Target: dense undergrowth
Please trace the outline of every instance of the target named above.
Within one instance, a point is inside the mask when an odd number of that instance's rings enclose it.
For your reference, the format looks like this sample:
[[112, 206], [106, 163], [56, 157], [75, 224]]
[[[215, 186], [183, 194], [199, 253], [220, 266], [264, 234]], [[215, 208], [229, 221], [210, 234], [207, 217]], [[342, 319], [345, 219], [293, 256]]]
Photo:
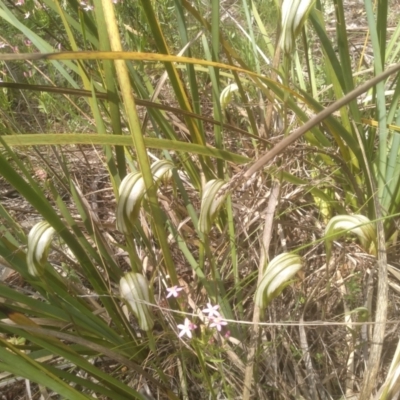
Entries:
[[131, 399], [390, 399], [398, 397], [400, 362], [397, 331], [399, 281], [397, 234], [397, 221], [400, 210], [399, 114], [399, 11], [385, 0], [360, 4], [339, 0], [322, 2], [261, 0], [225, 1], [150, 0], [128, 1], [23, 0], [0, 2], [0, 268], [0, 390], [2, 398]]

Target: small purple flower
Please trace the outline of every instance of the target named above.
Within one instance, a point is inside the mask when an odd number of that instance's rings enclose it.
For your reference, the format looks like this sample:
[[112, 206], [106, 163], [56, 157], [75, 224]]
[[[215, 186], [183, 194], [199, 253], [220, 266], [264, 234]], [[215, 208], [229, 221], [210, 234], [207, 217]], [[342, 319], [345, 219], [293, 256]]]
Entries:
[[221, 316], [220, 315], [219, 311], [218, 313], [219, 305], [212, 306], [212, 304], [211, 303], [207, 303], [207, 308], [203, 309], [202, 312], [208, 314], [209, 319], [210, 318], [217, 317]]
[[179, 296], [179, 292], [183, 290], [183, 288], [178, 286], [174, 286], [170, 288], [166, 288], [167, 292], [168, 290], [168, 296], [167, 294], [166, 298], [172, 297], [172, 296], [176, 298]]
[[210, 327], [214, 327], [219, 331], [221, 331], [222, 326], [228, 325], [227, 324], [227, 322], [223, 320], [219, 317], [215, 317], [217, 318], [213, 318], [211, 324], [210, 322]]
[[185, 334], [190, 338], [192, 338], [192, 332], [190, 332], [198, 327], [187, 318], [185, 318], [184, 324], [181, 324], [177, 325], [177, 326], [180, 331], [179, 335], [177, 336], [181, 337], [185, 335]]

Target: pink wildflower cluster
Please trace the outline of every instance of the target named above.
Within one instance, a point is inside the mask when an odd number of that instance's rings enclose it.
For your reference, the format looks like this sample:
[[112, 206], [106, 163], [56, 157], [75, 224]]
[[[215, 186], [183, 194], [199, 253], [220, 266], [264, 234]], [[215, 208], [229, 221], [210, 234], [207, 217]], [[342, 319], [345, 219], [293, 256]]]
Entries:
[[85, 1], [81, 1], [80, 4], [82, 7], [84, 11], [92, 11], [94, 8], [94, 6]]
[[[208, 316], [209, 324], [210, 328], [216, 328], [220, 332], [223, 326], [227, 325], [227, 321], [223, 320], [219, 312], [219, 305], [212, 305], [211, 303], [207, 303], [207, 307], [201, 311]], [[186, 335], [190, 338], [192, 338], [192, 331], [198, 327], [187, 318], [185, 318], [184, 323], [177, 325], [178, 329], [180, 330], [179, 337]], [[177, 298], [180, 294], [179, 292], [183, 290], [183, 288], [178, 286], [174, 286], [166, 289], [168, 293], [166, 297], [168, 298], [173, 297]], [[229, 333], [226, 334], [229, 336]]]
[[[213, 306], [211, 303], [207, 303], [207, 308], [202, 310], [203, 313], [208, 314], [208, 318], [210, 323], [209, 325], [211, 328], [215, 328], [220, 332], [223, 326], [227, 325], [227, 322], [221, 318], [221, 316], [218, 310], [220, 305]], [[185, 318], [184, 324], [179, 324], [178, 329], [180, 330], [179, 337], [186, 335], [190, 338], [192, 338], [192, 332], [190, 332], [198, 327], [187, 318]]]
[[202, 312], [208, 314], [208, 317], [210, 321], [210, 327], [214, 327], [220, 332], [223, 326], [227, 325], [227, 322], [221, 318], [221, 316], [218, 310], [219, 309], [219, 305], [212, 306], [212, 304], [211, 303], [207, 303], [207, 308], [203, 309]]

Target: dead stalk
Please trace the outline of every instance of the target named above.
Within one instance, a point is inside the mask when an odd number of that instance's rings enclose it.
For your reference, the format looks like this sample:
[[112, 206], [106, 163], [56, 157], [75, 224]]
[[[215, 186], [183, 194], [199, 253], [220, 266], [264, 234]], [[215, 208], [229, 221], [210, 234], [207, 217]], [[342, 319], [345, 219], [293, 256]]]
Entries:
[[[275, 213], [279, 200], [281, 185], [279, 181], [274, 181], [267, 208], [267, 212], [265, 217], [264, 228], [261, 246], [262, 248], [259, 265], [258, 284], [260, 283], [263, 273], [265, 265], [268, 260], [269, 245], [271, 241], [273, 224]], [[243, 398], [245, 400], [250, 399], [254, 370], [254, 360], [258, 342], [259, 332], [260, 312], [260, 308], [255, 305], [253, 315], [253, 330], [251, 335], [250, 346], [245, 373], [244, 383]]]

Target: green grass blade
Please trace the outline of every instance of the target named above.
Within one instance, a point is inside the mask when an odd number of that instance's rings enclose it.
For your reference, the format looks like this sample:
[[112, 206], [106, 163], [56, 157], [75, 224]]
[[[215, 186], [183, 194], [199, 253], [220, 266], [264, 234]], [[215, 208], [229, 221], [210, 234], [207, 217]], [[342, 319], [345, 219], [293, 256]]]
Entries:
[[63, 381], [53, 373], [48, 370], [39, 363], [31, 359], [22, 352], [18, 351], [17, 348], [7, 343], [2, 339], [0, 339], [0, 343], [4, 346], [0, 348], [0, 357], [3, 361], [0, 365], [0, 370], [10, 372], [17, 376], [21, 376], [32, 381], [40, 384], [53, 390], [67, 399], [74, 400], [85, 400], [92, 399], [92, 397], [84, 395], [73, 388], [66, 382]]
[[[386, 107], [384, 82], [382, 81], [376, 85], [376, 107], [379, 135], [379, 148], [377, 158], [377, 167], [378, 195], [384, 209], [386, 209], [391, 200], [386, 187], [387, 183], [386, 179], [387, 169], [387, 158], [388, 154], [387, 143], [388, 135], [386, 115]], [[380, 47], [380, 42], [379, 35], [382, 33], [378, 33], [376, 28], [372, 2], [369, 0], [365, 0], [365, 4], [372, 44], [374, 52], [374, 58], [375, 74], [377, 75], [383, 72], [383, 60], [381, 56], [383, 50]]]
[[[154, 39], [160, 52], [166, 55], [170, 54], [166, 41], [154, 11], [152, 4], [146, 0], [141, 0], [142, 6], [153, 34]], [[167, 63], [165, 66], [172, 86], [173, 86], [175, 95], [182, 109], [191, 112], [192, 110], [189, 100], [186, 95], [183, 83], [180, 78], [174, 65]], [[190, 119], [186, 118], [187, 125], [191, 133], [193, 142], [199, 144], [204, 144], [203, 138], [198, 129], [197, 125]]]
[[[93, 365], [83, 357], [78, 354], [60, 341], [51, 337], [37, 334], [32, 334], [28, 333], [28, 329], [36, 329], [31, 327], [27, 327], [25, 332], [23, 331], [18, 333], [24, 336], [33, 343], [35, 343], [48, 350], [52, 354], [60, 356], [67, 360], [71, 361], [75, 366], [84, 370], [97, 379], [101, 381], [119, 394], [145, 400], [145, 398], [132, 388], [130, 388], [108, 374], [103, 372]], [[43, 365], [42, 372], [48, 374]], [[55, 376], [51, 377], [56, 381], [60, 379]], [[30, 358], [26, 356], [24, 357], [26, 360]], [[11, 325], [10, 331], [14, 330]], [[21, 352], [19, 354], [21, 357]]]
[[[29, 134], [6, 136], [1, 137], [7, 145], [12, 146], [52, 145], [81, 144], [92, 144], [128, 146], [132, 146], [133, 142], [132, 138], [128, 136], [85, 134], [41, 134]], [[216, 149], [208, 146], [204, 146], [195, 144], [169, 140], [152, 138], [143, 138], [146, 147], [157, 149], [176, 151], [186, 153], [190, 152], [196, 154], [204, 155], [209, 157], [213, 157], [230, 162], [241, 164], [251, 161], [247, 157], [239, 155], [223, 150]]]
[[[33, 32], [17, 19], [13, 13], [8, 9], [4, 3], [0, 0], [0, 18], [2, 18], [20, 31], [37, 47], [39, 51], [44, 53], [53, 51], [53, 48], [38, 35]], [[53, 62], [54, 66], [60, 73], [73, 87], [78, 88], [79, 86], [73, 79], [63, 66], [58, 62]], [[77, 68], [75, 64], [71, 62], [66, 62], [65, 65], [73, 71], [77, 72]]]
[[[198, 84], [196, 78], [196, 74], [195, 69], [193, 65], [188, 64], [186, 67], [192, 100], [193, 109], [196, 114], [201, 114], [201, 104]], [[184, 10], [180, 1], [178, 0], [174, 0], [175, 7], [175, 11], [177, 15], [178, 23], [178, 28], [181, 39], [181, 45], [184, 46], [189, 42], [189, 37], [187, 31], [187, 25], [185, 17]], [[204, 127], [202, 123], [198, 121], [199, 130], [205, 143], [205, 136]], [[192, 55], [190, 47], [186, 51], [186, 56], [191, 57]]]
[[[127, 67], [125, 61], [116, 59], [115, 63], [116, 71], [119, 83], [131, 134], [137, 154], [138, 160], [145, 184], [151, 211], [154, 220], [156, 236], [161, 247], [166, 268], [174, 285], [178, 284], [174, 262], [172, 257], [167, 238], [163, 225], [163, 216], [157, 200], [157, 190], [154, 184], [147, 152], [133, 95]], [[103, 7], [110, 39], [111, 48], [115, 51], [121, 51], [122, 47], [114, 11], [113, 4], [107, 0], [103, 0]]]
[[[116, 85], [115, 70], [112, 62], [108, 60], [104, 60], [103, 63], [105, 78], [104, 78], [108, 96], [109, 104], [109, 109], [113, 134], [120, 135], [122, 131], [121, 126], [121, 118], [119, 106], [120, 104]], [[115, 147], [117, 166], [119, 177], [112, 173], [115, 187], [119, 186], [120, 182], [126, 174], [124, 149], [121, 145]], [[104, 51], [111, 51], [108, 35], [105, 29], [99, 29], [99, 50]], [[97, 26], [105, 26], [105, 20], [100, 0], [94, 0]], [[112, 152], [111, 153], [107, 147], [106, 151], [107, 161], [111, 172], [113, 171], [114, 159]]]

